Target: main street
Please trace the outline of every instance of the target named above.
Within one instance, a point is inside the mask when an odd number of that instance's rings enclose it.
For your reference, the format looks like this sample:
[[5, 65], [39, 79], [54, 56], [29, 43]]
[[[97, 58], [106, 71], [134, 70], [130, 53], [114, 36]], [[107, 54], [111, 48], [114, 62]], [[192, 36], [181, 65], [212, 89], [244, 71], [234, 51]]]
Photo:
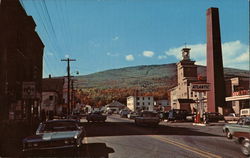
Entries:
[[[240, 150], [240, 146], [232, 140], [228, 140], [222, 133], [222, 125], [225, 123], [216, 123], [209, 126], [194, 126], [189, 122], [171, 123], [165, 122], [161, 122], [159, 126], [154, 128], [152, 127], [135, 126], [134, 121], [126, 118], [122, 118], [118, 115], [109, 115], [105, 123], [89, 123], [83, 118], [80, 123], [84, 130], [85, 136], [82, 147], [77, 150], [52, 150], [48, 152], [43, 151], [35, 154], [35, 156], [46, 156], [67, 157], [78, 156], [88, 158], [98, 158], [102, 157], [119, 158], [154, 158], [179, 157], [177, 158], [186, 157], [195, 158], [201, 157], [228, 158], [239, 158], [244, 157]], [[1, 151], [5, 151], [0, 156], [20, 157], [21, 153], [21, 140], [17, 137], [9, 136], [3, 144]]]
[[[213, 157], [217, 158], [224, 157], [245, 157], [241, 154], [239, 145], [231, 140], [227, 140], [223, 135], [222, 130], [222, 124], [215, 124], [212, 126], [200, 127], [202, 126], [194, 126], [190, 123], [170, 123], [162, 122], [159, 127], [154, 128], [150, 127], [136, 127], [133, 121], [125, 118], [121, 118], [117, 115], [109, 116], [106, 123], [82, 123], [86, 131], [86, 136], [83, 142], [86, 145], [97, 145], [99, 144], [101, 148], [103, 147], [109, 149], [104, 152], [112, 158], [139, 158], [143, 157], [145, 158], [188, 157]], [[90, 151], [89, 155], [98, 153], [100, 150], [93, 147]]]

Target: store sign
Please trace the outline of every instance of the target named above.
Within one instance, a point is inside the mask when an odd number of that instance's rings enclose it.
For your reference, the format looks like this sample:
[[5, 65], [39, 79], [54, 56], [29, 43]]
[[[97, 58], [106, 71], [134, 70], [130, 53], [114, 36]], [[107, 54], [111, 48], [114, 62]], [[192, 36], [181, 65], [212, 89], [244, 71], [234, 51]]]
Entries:
[[210, 85], [207, 83], [192, 83], [190, 84], [191, 88], [191, 91], [209, 91], [210, 89]]
[[22, 91], [22, 95], [23, 99], [35, 99], [36, 95], [35, 84], [35, 82], [23, 82]]

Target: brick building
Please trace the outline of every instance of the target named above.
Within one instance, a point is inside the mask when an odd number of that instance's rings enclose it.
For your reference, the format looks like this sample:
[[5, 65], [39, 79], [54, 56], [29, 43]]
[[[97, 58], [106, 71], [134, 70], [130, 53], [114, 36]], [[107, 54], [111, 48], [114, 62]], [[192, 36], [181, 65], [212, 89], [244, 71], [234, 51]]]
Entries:
[[[36, 25], [32, 17], [27, 15], [25, 11], [22, 6], [18, 0], [1, 0], [0, 5], [0, 75], [0, 120], [11, 118], [11, 119], [15, 119], [30, 118], [32, 113], [36, 116], [38, 116], [38, 110], [40, 105], [41, 97], [41, 87], [43, 64], [43, 52], [44, 46], [35, 29]], [[33, 85], [32, 93], [32, 97], [24, 98], [22, 93], [23, 89], [23, 85], [26, 81]]]

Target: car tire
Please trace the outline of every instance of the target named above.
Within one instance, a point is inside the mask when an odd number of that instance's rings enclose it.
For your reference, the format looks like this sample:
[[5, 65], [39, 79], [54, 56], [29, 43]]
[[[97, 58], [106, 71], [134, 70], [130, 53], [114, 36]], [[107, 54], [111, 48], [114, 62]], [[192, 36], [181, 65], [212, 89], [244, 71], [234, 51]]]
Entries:
[[250, 156], [250, 141], [246, 140], [245, 139], [242, 143], [241, 150], [244, 155], [249, 156]]
[[232, 135], [228, 129], [227, 128], [225, 134], [226, 132], [226, 136], [228, 139], [232, 139]]

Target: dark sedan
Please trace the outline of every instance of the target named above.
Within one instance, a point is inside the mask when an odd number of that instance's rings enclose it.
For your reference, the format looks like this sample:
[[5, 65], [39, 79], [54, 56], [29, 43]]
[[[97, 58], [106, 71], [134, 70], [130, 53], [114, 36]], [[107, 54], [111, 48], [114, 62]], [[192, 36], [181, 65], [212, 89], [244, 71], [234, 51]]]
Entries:
[[212, 122], [225, 121], [224, 116], [217, 112], [206, 112], [204, 113], [203, 114], [203, 121], [209, 123], [207, 122]]
[[102, 113], [97, 111], [96, 112], [92, 112], [87, 115], [86, 118], [86, 119], [89, 123], [90, 121], [95, 122], [105, 122], [105, 121], [107, 117], [106, 115], [102, 115]]
[[82, 144], [82, 142], [84, 135], [82, 128], [78, 126], [77, 122], [72, 120], [51, 120], [46, 122], [40, 123], [35, 135], [27, 137], [23, 140], [23, 151], [39, 150], [50, 149], [71, 148], [80, 147]]

